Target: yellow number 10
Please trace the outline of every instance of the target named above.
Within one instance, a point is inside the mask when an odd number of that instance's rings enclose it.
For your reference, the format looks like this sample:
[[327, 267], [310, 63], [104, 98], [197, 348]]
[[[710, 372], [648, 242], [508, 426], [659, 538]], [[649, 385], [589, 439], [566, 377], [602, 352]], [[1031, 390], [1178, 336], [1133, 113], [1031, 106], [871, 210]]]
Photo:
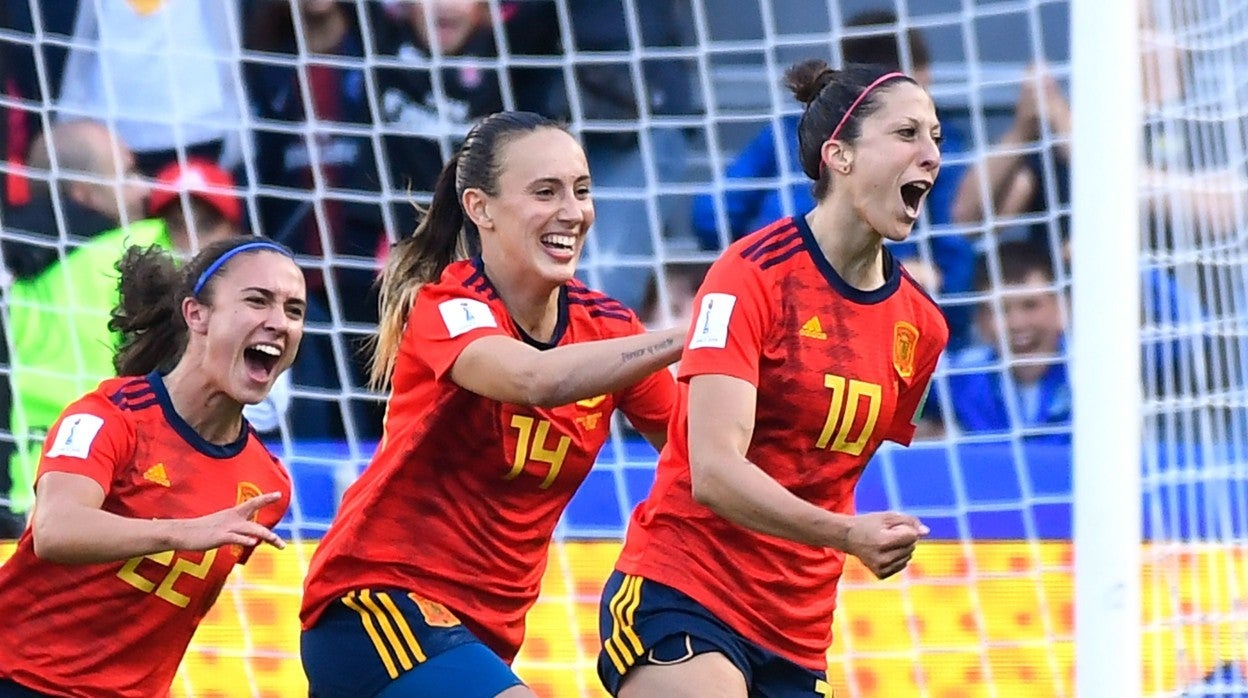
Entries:
[[[824, 385], [832, 391], [828, 415], [816, 445], [820, 449], [828, 448], [833, 451], [856, 456], [862, 453], [872, 434], [878, 418], [882, 396], [881, 385], [850, 379], [846, 390], [847, 381], [845, 377], [827, 374], [824, 378]], [[868, 400], [868, 413], [862, 429], [851, 441], [849, 433], [857, 416], [860, 400], [865, 396]]]
[[529, 460], [549, 464], [549, 470], [544, 480], [540, 483], [539, 488], [544, 490], [551, 486], [563, 466], [571, 440], [568, 436], [561, 436], [553, 450], [545, 446], [551, 424], [546, 420], [536, 420], [532, 417], [520, 415], [513, 415], [511, 425], [519, 430], [515, 452], [511, 470], [504, 476], [504, 480], [511, 480], [521, 474]]

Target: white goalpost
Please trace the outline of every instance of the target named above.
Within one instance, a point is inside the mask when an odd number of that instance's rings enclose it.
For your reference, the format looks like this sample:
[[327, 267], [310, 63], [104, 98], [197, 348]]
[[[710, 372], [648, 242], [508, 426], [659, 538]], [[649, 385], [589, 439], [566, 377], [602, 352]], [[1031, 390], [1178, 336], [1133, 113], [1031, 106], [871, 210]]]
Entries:
[[1141, 400], [1139, 346], [1140, 231], [1140, 67], [1136, 0], [1073, 0], [1071, 10], [1072, 151], [1072, 319], [1074, 327], [1071, 356], [1075, 419], [1073, 433], [1073, 531], [1075, 594], [1075, 696], [1142, 696], [1141, 650]]

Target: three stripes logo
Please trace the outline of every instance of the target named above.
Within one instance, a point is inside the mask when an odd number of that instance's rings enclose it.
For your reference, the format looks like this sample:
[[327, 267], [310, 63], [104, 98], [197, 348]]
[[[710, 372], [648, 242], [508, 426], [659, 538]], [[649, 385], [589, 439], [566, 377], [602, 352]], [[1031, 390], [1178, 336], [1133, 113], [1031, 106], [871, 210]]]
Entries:
[[612, 597], [608, 605], [612, 620], [612, 634], [604, 643], [604, 650], [619, 673], [624, 674], [629, 667], [633, 666], [644, 650], [642, 643], [634, 628], [635, 613], [640, 604], [643, 578], [626, 574], [619, 590]]
[[364, 627], [391, 679], [397, 679], [401, 673], [412, 669], [415, 665], [426, 661], [427, 657], [406, 619], [388, 594], [381, 592], [374, 593], [369, 590], [351, 591], [341, 599], [343, 604], [360, 615]]

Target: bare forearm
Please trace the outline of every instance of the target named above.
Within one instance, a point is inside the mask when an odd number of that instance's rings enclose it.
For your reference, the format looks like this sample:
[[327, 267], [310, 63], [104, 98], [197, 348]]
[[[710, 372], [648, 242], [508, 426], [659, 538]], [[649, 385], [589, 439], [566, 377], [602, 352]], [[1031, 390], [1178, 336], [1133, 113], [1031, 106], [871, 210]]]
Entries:
[[752, 530], [805, 544], [847, 550], [851, 516], [827, 511], [804, 500], [789, 491], [754, 464], [741, 457], [740, 462], [729, 466], [695, 467], [693, 477], [693, 491], [695, 499], [729, 521]]
[[179, 520], [153, 520], [129, 518], [91, 507], [70, 506], [42, 512], [36, 507], [33, 532], [35, 552], [41, 559], [62, 564], [88, 564], [118, 561], [177, 548]]
[[544, 353], [540, 356], [542, 364], [537, 393], [533, 397], [533, 404], [540, 406], [557, 406], [595, 395], [616, 392], [634, 384], [649, 375], [668, 366], [679, 358], [684, 331], [670, 330], [589, 343], [570, 344]]

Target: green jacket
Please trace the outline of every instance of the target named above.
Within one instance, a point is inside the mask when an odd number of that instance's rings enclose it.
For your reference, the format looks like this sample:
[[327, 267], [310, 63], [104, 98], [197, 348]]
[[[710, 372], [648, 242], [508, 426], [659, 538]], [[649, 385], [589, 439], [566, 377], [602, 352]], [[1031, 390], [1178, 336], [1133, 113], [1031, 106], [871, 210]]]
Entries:
[[11, 379], [13, 387], [11, 426], [17, 446], [9, 465], [12, 484], [10, 509], [24, 513], [33, 503], [33, 481], [44, 436], [66, 406], [97, 387], [100, 381], [115, 374], [112, 361], [117, 339], [106, 327], [118, 297], [116, 264], [127, 247], [157, 245], [169, 251], [173, 246], [162, 219], [148, 219], [99, 235], [35, 277], [14, 282], [8, 292], [10, 338], [12, 343]]

